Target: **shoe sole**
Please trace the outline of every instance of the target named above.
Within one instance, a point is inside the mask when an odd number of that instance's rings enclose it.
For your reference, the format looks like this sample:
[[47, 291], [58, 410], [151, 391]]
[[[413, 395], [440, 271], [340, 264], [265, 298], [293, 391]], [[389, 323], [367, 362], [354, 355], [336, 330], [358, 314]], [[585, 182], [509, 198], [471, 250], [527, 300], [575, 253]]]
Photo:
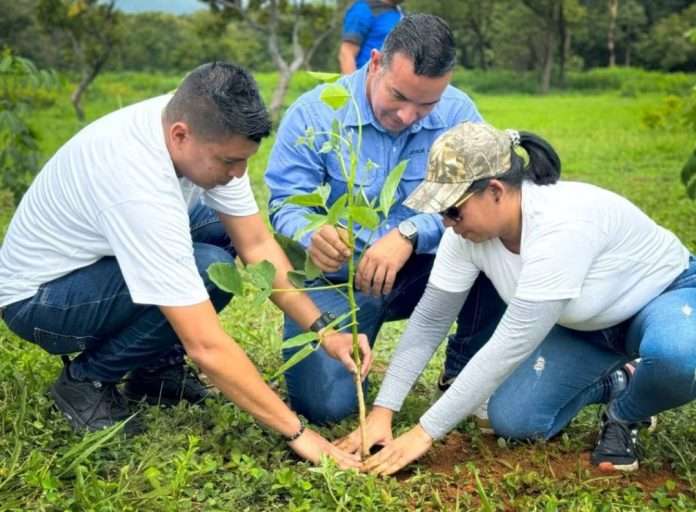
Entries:
[[630, 464], [615, 464], [611, 462], [602, 462], [597, 466], [600, 471], [604, 473], [623, 472], [636, 472], [639, 468], [639, 461], [635, 461]]

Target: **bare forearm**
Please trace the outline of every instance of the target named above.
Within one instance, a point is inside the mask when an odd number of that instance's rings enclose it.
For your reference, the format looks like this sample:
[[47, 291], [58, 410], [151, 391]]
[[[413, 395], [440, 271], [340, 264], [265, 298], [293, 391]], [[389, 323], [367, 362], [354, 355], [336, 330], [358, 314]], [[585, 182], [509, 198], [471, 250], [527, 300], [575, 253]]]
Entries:
[[255, 367], [243, 350], [229, 338], [223, 342], [213, 344], [197, 357], [195, 361], [210, 380], [225, 396], [266, 426], [286, 436], [292, 435], [299, 429], [299, 419], [264, 381]]
[[342, 74], [350, 74], [356, 70], [356, 64], [355, 59], [359, 50], [358, 46], [352, 43], [342, 42], [339, 51], [339, 66]]

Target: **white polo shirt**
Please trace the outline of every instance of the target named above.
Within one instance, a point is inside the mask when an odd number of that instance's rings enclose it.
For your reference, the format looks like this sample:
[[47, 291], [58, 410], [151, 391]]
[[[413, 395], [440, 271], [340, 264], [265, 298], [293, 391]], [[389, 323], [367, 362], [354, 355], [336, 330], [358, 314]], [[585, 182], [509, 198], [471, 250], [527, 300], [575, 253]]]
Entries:
[[94, 263], [104, 256], [116, 257], [134, 303], [170, 306], [182, 306], [200, 303], [208, 296], [195, 264], [188, 213], [200, 200], [215, 210], [234, 216], [245, 216], [259, 212], [247, 175], [207, 191], [177, 176], [165, 144], [161, 113], [172, 95], [164, 95], [135, 104], [102, 117], [77, 133], [47, 162], [21, 201], [12, 219], [0, 251], [0, 308], [33, 296], [41, 285]]

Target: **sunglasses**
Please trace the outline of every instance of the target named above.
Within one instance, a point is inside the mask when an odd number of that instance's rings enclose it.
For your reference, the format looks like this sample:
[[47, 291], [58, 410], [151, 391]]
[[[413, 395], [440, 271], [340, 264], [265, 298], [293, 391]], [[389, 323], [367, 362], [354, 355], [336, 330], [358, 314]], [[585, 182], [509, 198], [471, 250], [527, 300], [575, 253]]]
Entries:
[[440, 215], [447, 219], [457, 222], [461, 220], [459, 208], [475, 193], [471, 192], [464, 195], [455, 205], [451, 206], [440, 212]]

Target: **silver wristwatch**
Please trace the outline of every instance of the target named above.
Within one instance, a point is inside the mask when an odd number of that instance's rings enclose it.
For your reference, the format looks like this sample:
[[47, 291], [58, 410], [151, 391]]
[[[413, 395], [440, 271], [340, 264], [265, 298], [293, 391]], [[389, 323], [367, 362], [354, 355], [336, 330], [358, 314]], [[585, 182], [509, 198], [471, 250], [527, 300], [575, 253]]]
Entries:
[[400, 222], [397, 228], [402, 237], [409, 241], [415, 247], [417, 240], [418, 233], [416, 224], [410, 220], [405, 220]]

